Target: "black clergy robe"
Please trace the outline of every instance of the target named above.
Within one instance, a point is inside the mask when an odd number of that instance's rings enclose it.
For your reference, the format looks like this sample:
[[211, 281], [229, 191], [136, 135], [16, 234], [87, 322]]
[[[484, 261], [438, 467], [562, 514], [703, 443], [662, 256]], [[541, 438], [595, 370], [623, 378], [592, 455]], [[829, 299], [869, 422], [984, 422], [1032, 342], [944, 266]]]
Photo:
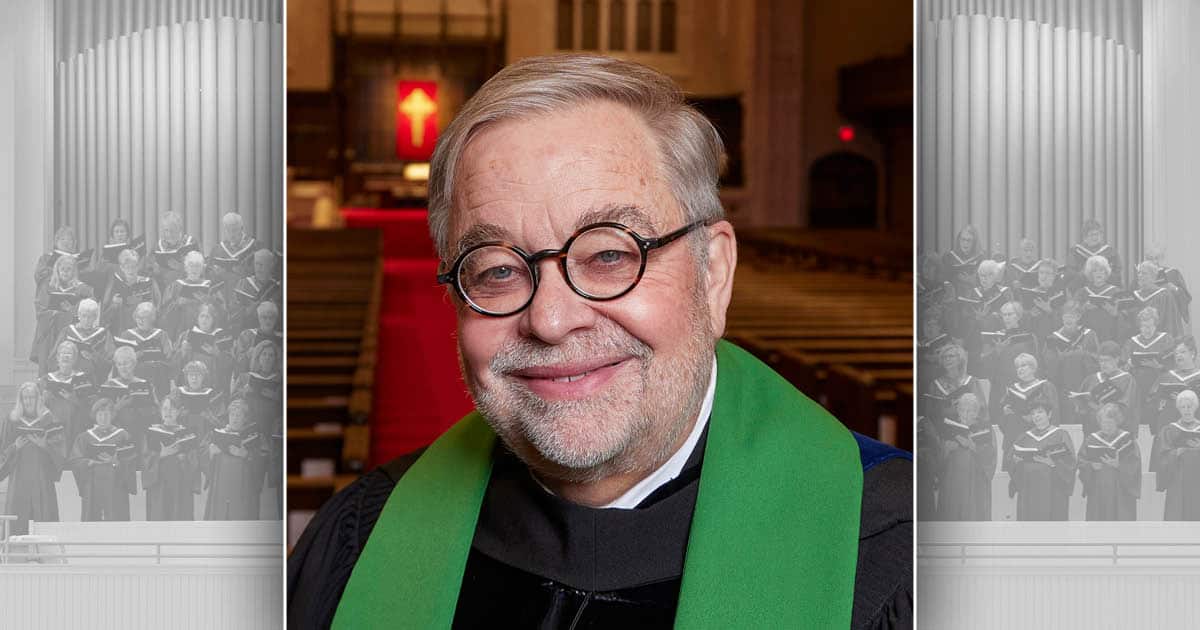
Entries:
[[1174, 339], [1165, 332], [1158, 332], [1148, 337], [1139, 334], [1131, 337], [1124, 345], [1124, 354], [1130, 364], [1130, 371], [1133, 375], [1137, 390], [1132, 404], [1136, 407], [1135, 412], [1139, 423], [1154, 426], [1157, 411], [1156, 398], [1151, 395], [1158, 380], [1165, 372], [1167, 368], [1174, 365], [1173, 351]]
[[1200, 424], [1183, 424], [1177, 421], [1165, 425], [1155, 441], [1150, 470], [1156, 473], [1156, 486], [1159, 491], [1165, 492], [1164, 513], [1163, 521], [1200, 521]]
[[[672, 628], [680, 585], [680, 577], [706, 440], [703, 436], [678, 478], [658, 489], [633, 510], [602, 510], [573, 505], [549, 495], [532, 480], [527, 469], [509, 453], [499, 451], [467, 562], [453, 628]], [[857, 435], [865, 471], [852, 621], [853, 628], [911, 628], [911, 497], [911, 466], [902, 452]], [[395, 483], [416, 459], [419, 453], [392, 461], [363, 477], [328, 501], [306, 530], [288, 561], [288, 624], [292, 629], [325, 628], [330, 624], [349, 575]], [[403, 606], [397, 606], [396, 624], [403, 627]]]
[[[1011, 475], [1009, 490], [1010, 496], [1017, 496], [1017, 519], [1021, 521], [1064, 521], [1068, 519], [1069, 498], [1073, 493], [1076, 476], [1076, 459], [1071, 440], [1067, 432], [1059, 427], [1051, 426], [1043, 432], [1029, 430], [1017, 437], [1009, 454]], [[1050, 458], [1056, 464], [1052, 466], [1031, 459], [1033, 454]]]
[[[1079, 476], [1086, 501], [1086, 520], [1091, 521], [1136, 521], [1137, 502], [1141, 491], [1141, 458], [1137, 442], [1133, 433], [1119, 430], [1115, 435], [1107, 436], [1097, 432], [1085, 436], [1078, 453]], [[1105, 459], [1115, 459], [1118, 464], [1114, 467], [1106, 463]]]

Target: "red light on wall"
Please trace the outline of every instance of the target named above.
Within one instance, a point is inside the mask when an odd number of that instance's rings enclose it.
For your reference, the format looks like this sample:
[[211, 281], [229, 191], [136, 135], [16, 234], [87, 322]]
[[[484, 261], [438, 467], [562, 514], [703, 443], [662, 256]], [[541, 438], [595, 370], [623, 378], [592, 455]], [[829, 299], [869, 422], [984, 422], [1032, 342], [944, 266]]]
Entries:
[[838, 134], [839, 139], [844, 143], [848, 143], [853, 141], [855, 137], [855, 131], [853, 127], [849, 125], [844, 125], [839, 127]]

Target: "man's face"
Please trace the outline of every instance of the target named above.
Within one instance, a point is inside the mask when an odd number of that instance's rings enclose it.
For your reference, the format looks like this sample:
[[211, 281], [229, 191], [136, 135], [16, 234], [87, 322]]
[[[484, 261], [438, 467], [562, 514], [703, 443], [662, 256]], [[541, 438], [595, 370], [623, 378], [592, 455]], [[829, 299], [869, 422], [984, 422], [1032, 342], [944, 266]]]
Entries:
[[[506, 443], [536, 470], [565, 481], [592, 481], [614, 473], [641, 470], [672, 452], [693, 419], [707, 385], [714, 341], [723, 329], [728, 295], [717, 282], [702, 288], [688, 238], [651, 252], [642, 280], [630, 293], [609, 302], [590, 301], [572, 292], [557, 265], [544, 261], [540, 267], [540, 282], [531, 304], [522, 312], [504, 317], [488, 317], [471, 311], [458, 301], [459, 351], [467, 384], [482, 412]], [[559, 113], [500, 123], [477, 134], [459, 160], [449, 236], [451, 248], [482, 226], [492, 226], [486, 240], [507, 240], [527, 251], [561, 247], [580, 226], [603, 220], [621, 221], [644, 236], [663, 234], [685, 225], [684, 216], [660, 176], [654, 143], [641, 120], [621, 106], [598, 102]], [[614, 212], [615, 207], [638, 208], [642, 217]]]

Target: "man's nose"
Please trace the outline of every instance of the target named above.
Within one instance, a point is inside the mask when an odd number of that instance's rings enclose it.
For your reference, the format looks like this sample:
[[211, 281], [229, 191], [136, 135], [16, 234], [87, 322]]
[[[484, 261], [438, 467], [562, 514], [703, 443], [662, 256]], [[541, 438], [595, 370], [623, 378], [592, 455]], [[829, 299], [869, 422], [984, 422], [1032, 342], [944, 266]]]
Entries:
[[596, 314], [588, 300], [577, 294], [567, 282], [561, 266], [557, 260], [542, 260], [537, 264], [541, 265], [539, 283], [529, 307], [521, 314], [521, 334], [535, 337], [549, 344], [559, 344], [574, 331], [591, 327], [594, 323]]

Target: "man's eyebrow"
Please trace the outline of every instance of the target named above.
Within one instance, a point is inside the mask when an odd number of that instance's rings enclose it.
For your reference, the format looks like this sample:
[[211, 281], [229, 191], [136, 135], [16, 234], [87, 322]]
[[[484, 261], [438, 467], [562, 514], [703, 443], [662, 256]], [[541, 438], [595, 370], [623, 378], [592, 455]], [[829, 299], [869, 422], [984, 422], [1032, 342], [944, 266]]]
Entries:
[[580, 216], [576, 222], [575, 229], [579, 229], [591, 224], [602, 222], [614, 222], [623, 224], [634, 229], [644, 236], [654, 236], [657, 232], [657, 228], [647, 212], [640, 207], [632, 204], [610, 204], [589, 211]]
[[511, 242], [511, 232], [496, 224], [487, 223], [475, 224], [464, 232], [453, 251], [453, 258], [456, 258], [468, 249], [484, 242], [497, 241]]

